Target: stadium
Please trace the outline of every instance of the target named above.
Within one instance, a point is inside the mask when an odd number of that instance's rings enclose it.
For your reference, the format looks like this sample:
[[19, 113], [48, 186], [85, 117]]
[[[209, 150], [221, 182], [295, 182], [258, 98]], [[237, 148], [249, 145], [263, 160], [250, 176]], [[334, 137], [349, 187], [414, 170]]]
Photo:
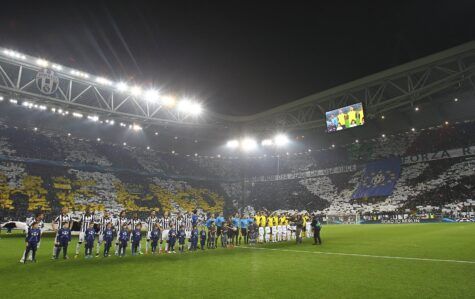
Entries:
[[2, 38], [0, 53], [0, 266], [3, 298], [40, 297], [114, 297], [215, 298], [219, 297], [322, 298], [470, 298], [475, 296], [475, 73], [475, 41], [468, 41], [312, 94], [245, 115], [218, 112], [202, 98], [185, 90], [169, 89], [158, 84], [96, 72], [62, 58], [57, 61], [35, 51], [14, 47]]

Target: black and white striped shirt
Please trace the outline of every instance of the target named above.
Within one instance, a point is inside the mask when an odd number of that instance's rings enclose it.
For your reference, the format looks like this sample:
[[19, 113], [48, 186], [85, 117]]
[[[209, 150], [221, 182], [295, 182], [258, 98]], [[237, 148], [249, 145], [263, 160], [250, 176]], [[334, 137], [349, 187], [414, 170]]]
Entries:
[[170, 217], [170, 228], [173, 223], [175, 229], [177, 230], [179, 228], [178, 225], [178, 221], [177, 217], [174, 216]]
[[184, 220], [185, 228], [189, 230], [191, 230], [193, 226], [192, 223], [192, 215], [188, 214], [184, 215]]
[[65, 222], [66, 223], [70, 223], [71, 219], [71, 216], [68, 214], [62, 215], [64, 214], [60, 214], [60, 215], [56, 217], [53, 221], [56, 225], [57, 223], [57, 229], [62, 229]]
[[106, 228], [107, 224], [109, 223], [113, 223], [113, 219], [110, 217], [101, 217], [100, 228], [100, 233], [103, 233]]
[[166, 217], [163, 217], [159, 219], [160, 226], [161, 226], [163, 230], [169, 230], [170, 228], [170, 218]]
[[157, 217], [148, 217], [147, 220], [147, 229], [149, 232], [152, 231], [155, 225], [159, 220]]
[[90, 223], [94, 223], [94, 219], [93, 215], [89, 215], [83, 214], [81, 218], [81, 232], [85, 232], [86, 231], [90, 224]]
[[121, 232], [122, 230], [123, 225], [128, 224], [130, 223], [128, 219], [125, 217], [118, 217], [116, 220], [116, 226], [117, 232]]
[[130, 220], [130, 222], [133, 230], [134, 228], [135, 230], [135, 226], [140, 223], [141, 225], [142, 223], [142, 222], [139, 218], [135, 219], [134, 218]]

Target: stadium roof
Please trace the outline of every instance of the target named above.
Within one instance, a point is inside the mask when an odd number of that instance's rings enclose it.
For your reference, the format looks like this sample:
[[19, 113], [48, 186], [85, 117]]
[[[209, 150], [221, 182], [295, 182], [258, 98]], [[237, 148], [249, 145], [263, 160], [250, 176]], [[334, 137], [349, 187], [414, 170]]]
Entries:
[[[168, 126], [202, 128], [212, 128], [216, 127], [239, 130], [252, 128], [253, 131], [262, 132], [279, 129], [284, 130], [302, 129], [320, 127], [324, 125], [325, 112], [358, 102], [363, 102], [368, 118], [422, 101], [430, 100], [431, 96], [454, 87], [461, 89], [473, 89], [475, 68], [475, 41], [467, 43], [342, 85], [341, 85], [268, 110], [263, 112], [247, 116], [232, 116], [206, 111], [199, 117], [167, 106], [165, 101], [149, 101], [142, 95], [135, 94], [132, 88], [125, 92], [119, 88], [119, 82], [115, 83], [102, 77], [98, 77], [7, 49], [0, 49], [0, 94], [18, 100], [76, 111], [87, 114], [92, 112], [102, 118], [114, 118], [132, 123], [140, 123], [145, 126]], [[53, 78], [58, 81], [49, 87], [41, 78]]]

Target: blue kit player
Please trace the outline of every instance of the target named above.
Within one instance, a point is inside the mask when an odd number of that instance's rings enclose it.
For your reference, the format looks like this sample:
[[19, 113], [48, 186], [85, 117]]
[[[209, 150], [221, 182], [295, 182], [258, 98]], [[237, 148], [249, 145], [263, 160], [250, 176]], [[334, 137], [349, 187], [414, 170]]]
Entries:
[[183, 225], [181, 225], [177, 235], [179, 243], [179, 250], [182, 254], [184, 251], [184, 249], [186, 237], [186, 233]]
[[103, 255], [104, 257], [108, 257], [109, 256], [109, 252], [112, 245], [112, 243], [114, 239], [114, 231], [112, 227], [112, 222], [108, 222], [103, 232], [103, 236], [102, 239], [104, 243], [104, 251]]
[[191, 235], [190, 239], [191, 245], [190, 250], [192, 251], [196, 251], [197, 249], [198, 240], [199, 236], [199, 232], [195, 225], [193, 228], [191, 232]]
[[204, 226], [202, 226], [200, 233], [200, 242], [201, 250], [204, 250], [206, 242], [207, 236], [207, 234]]
[[[156, 254], [158, 243], [160, 239], [161, 242], [161, 232], [160, 227], [158, 223], [155, 223], [155, 224], [150, 234], [151, 246], [153, 256], [154, 255]], [[159, 254], [161, 250], [161, 248], [160, 247], [159, 250]]]
[[[25, 241], [26, 241], [26, 245], [25, 256], [27, 257], [31, 250], [32, 256], [32, 261], [36, 263], [36, 252], [38, 244], [40, 241], [41, 235], [41, 231], [39, 228], [39, 224], [35, 221], [31, 226], [29, 230]], [[26, 263], [26, 259], [24, 259], [22, 263]]]
[[168, 253], [176, 253], [176, 250], [175, 252], [174, 248], [176, 242], [177, 234], [174, 224], [170, 224], [170, 229], [168, 233], [168, 241], [167, 239], [168, 247]]
[[57, 248], [55, 252], [55, 259], [58, 259], [61, 250], [62, 248], [63, 254], [63, 259], [68, 259], [67, 252], [68, 247], [69, 243], [71, 240], [71, 231], [69, 227], [69, 223], [64, 223], [62, 228], [58, 230], [55, 242], [57, 242], [55, 244]]
[[139, 250], [140, 244], [142, 237], [141, 228], [141, 224], [139, 223], [137, 223], [132, 233], [131, 239], [132, 243], [132, 254], [133, 256], [137, 255]]
[[119, 242], [118, 255], [121, 257], [125, 256], [126, 248], [127, 248], [127, 244], [130, 238], [130, 234], [129, 232], [128, 225], [127, 224], [123, 224], [122, 229], [119, 234], [118, 240]]
[[90, 222], [88, 227], [85, 232], [85, 258], [92, 258], [92, 251], [94, 247], [95, 236], [96, 232], [94, 228], [94, 223], [92, 222]]

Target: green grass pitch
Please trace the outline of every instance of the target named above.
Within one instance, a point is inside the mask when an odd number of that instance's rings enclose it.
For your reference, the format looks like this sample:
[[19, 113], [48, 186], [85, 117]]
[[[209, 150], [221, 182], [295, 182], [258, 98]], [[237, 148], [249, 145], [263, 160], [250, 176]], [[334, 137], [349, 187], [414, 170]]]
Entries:
[[[322, 234], [324, 245], [312, 247], [312, 239], [305, 239], [304, 244], [282, 243], [259, 246], [255, 249], [242, 248], [207, 250], [203, 252], [154, 256], [117, 257], [50, 261], [52, 249], [52, 238], [44, 237], [38, 253], [38, 263], [22, 264], [18, 262], [24, 247], [24, 240], [19, 234], [8, 236], [2, 233], [0, 241], [0, 298], [215, 298], [475, 298], [475, 224], [471, 223], [441, 224], [358, 225], [325, 225]], [[71, 258], [77, 241], [75, 236], [69, 248]], [[386, 258], [388, 257], [405, 257], [417, 259]], [[332, 253], [347, 253], [352, 255], [341, 255]]]

